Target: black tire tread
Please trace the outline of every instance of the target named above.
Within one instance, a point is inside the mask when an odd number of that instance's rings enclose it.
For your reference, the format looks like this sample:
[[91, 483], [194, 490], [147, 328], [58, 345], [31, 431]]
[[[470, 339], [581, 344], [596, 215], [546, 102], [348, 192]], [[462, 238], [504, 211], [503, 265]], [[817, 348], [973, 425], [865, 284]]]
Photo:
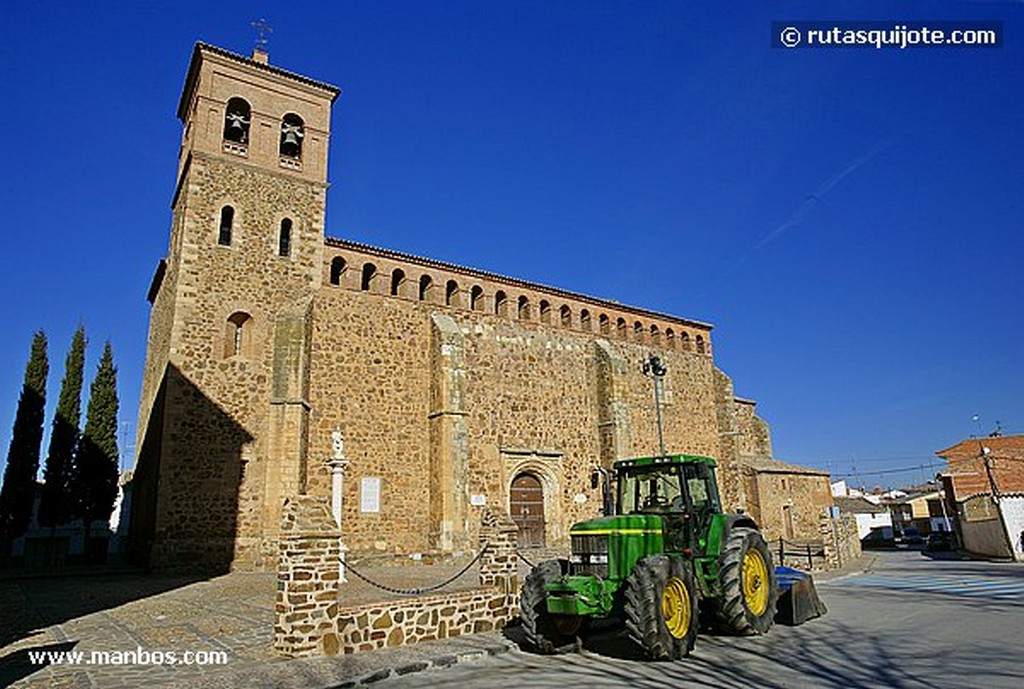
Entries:
[[[772, 626], [776, 612], [777, 598], [777, 585], [771, 557], [763, 537], [757, 530], [746, 527], [737, 527], [731, 530], [720, 559], [719, 575], [722, 583], [723, 597], [715, 607], [717, 626], [723, 631], [738, 635], [766, 634]], [[760, 550], [768, 569], [770, 588], [768, 606], [764, 614], [759, 617], [752, 614], [746, 607], [742, 592], [742, 564], [744, 555], [750, 546]]]
[[547, 583], [559, 577], [565, 569], [559, 560], [549, 560], [538, 564], [527, 576], [520, 590], [520, 615], [526, 640], [537, 651], [544, 654], [555, 654], [574, 646], [577, 639], [563, 636], [554, 627], [546, 608], [547, 593], [545, 587]]

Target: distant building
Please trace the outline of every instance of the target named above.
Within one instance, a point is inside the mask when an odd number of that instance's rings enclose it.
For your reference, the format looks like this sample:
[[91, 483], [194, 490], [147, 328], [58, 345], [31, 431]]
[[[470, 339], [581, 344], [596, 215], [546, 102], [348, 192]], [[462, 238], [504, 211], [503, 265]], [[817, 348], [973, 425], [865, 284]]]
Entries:
[[856, 520], [859, 538], [863, 539], [873, 532], [880, 532], [883, 539], [890, 540], [894, 538], [892, 515], [887, 507], [874, 503], [861, 496], [836, 496], [834, 500], [841, 513], [852, 514]]
[[967, 439], [935, 453], [947, 461], [948, 467], [941, 477], [949, 496], [948, 503], [955, 511], [960, 539], [966, 549], [979, 554], [1024, 560], [1024, 435], [994, 436]]

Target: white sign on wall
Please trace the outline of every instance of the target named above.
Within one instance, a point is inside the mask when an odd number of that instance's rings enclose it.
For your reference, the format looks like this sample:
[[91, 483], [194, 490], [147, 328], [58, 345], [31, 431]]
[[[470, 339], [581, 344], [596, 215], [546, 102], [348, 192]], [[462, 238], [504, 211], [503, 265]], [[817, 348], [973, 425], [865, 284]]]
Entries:
[[361, 497], [360, 510], [364, 513], [380, 513], [380, 503], [381, 481], [380, 477], [363, 477], [361, 480]]
[[476, 506], [484, 506], [487, 504], [487, 500], [486, 495], [476, 494], [472, 494], [470, 497], [470, 501], [471, 505]]

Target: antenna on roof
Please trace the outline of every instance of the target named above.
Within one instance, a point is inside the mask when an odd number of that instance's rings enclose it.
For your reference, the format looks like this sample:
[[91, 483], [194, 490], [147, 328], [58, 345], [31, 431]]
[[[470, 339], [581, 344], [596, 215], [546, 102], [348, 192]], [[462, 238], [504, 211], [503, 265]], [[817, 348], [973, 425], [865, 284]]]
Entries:
[[254, 44], [252, 59], [264, 63], [268, 62], [268, 51], [269, 35], [273, 33], [273, 29], [263, 17], [251, 23], [257, 34]]

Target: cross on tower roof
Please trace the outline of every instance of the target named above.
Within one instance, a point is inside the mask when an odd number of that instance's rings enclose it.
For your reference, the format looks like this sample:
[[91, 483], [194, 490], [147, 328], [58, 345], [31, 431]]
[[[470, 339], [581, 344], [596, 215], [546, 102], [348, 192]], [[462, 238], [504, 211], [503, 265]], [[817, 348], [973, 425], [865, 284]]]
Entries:
[[254, 43], [255, 50], [267, 52], [267, 47], [269, 40], [269, 35], [273, 33], [273, 28], [268, 24], [264, 17], [252, 22], [251, 25], [257, 32], [257, 37]]

